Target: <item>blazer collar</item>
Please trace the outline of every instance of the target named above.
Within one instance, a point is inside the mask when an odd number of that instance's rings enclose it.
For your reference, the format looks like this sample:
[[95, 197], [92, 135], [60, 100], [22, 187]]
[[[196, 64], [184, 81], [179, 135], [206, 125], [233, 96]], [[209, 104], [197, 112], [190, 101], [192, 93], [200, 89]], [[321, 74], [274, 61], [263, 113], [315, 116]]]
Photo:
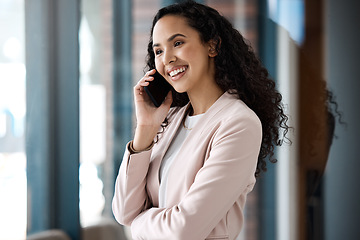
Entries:
[[[226, 92], [219, 97], [211, 107], [207, 110], [202, 118], [197, 122], [196, 126], [203, 126], [201, 127], [195, 127], [189, 135], [188, 137], [196, 133], [201, 133], [206, 130], [206, 126], [209, 126], [213, 117], [219, 112], [223, 109], [230, 104], [232, 104], [234, 100], [238, 99], [236, 95]], [[186, 110], [189, 107], [190, 103], [189, 103], [183, 107], [176, 112], [173, 117], [170, 112], [170, 119], [171, 117], [170, 123], [166, 130], [168, 135], [168, 141], [164, 145], [162, 149], [161, 158], [163, 158], [165, 154], [177, 132], [184, 118], [185, 118]]]

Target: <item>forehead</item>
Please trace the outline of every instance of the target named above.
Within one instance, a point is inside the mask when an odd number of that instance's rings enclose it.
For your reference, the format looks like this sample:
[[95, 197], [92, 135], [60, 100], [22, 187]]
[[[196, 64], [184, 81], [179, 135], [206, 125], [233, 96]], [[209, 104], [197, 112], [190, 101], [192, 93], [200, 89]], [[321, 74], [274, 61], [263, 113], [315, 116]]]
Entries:
[[189, 26], [189, 25], [184, 17], [173, 15], [166, 15], [158, 20], [154, 27], [153, 32], [153, 42], [156, 43], [161, 43], [165, 41], [170, 37], [174, 35], [179, 33], [185, 35], [185, 36], [190, 38], [194, 37], [198, 37], [198, 34], [196, 30]]

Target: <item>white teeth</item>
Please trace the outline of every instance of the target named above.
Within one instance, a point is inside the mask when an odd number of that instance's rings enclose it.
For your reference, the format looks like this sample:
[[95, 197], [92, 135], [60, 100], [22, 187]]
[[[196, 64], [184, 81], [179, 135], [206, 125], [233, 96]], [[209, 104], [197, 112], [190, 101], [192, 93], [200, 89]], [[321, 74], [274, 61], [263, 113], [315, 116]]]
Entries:
[[174, 70], [169, 73], [172, 78], [174, 76], [181, 72], [184, 72], [185, 71], [185, 67], [182, 67], [182, 68], [175, 70]]

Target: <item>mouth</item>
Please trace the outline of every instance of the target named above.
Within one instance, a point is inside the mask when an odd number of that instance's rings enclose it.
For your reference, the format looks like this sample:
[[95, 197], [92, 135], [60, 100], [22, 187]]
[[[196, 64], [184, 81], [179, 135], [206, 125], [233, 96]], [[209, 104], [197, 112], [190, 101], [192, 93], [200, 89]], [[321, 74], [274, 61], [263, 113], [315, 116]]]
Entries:
[[187, 66], [181, 66], [183, 67], [179, 67], [174, 69], [174, 68], [169, 71], [168, 72], [168, 73], [172, 78], [183, 73], [187, 70]]

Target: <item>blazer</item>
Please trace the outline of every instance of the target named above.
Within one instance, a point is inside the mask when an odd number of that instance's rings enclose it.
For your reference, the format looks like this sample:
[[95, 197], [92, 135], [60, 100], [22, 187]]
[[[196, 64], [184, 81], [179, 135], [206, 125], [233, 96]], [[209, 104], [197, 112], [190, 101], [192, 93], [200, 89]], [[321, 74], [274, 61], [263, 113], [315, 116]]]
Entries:
[[243, 211], [247, 194], [252, 190], [255, 183], [255, 172], [262, 139], [262, 129], [260, 120], [254, 112], [235, 96], [226, 92], [211, 106], [194, 127], [184, 142], [170, 169], [167, 185], [166, 202], [166, 208], [158, 208], [159, 178], [159, 170], [162, 159], [182, 122], [186, 110], [186, 106], [177, 111], [171, 109], [169, 113], [169, 125], [151, 150], [133, 154], [126, 149], [115, 184], [115, 191], [112, 205], [114, 217], [120, 224], [131, 225], [131, 232], [134, 239], [177, 240], [228, 239], [235, 239], [240, 232], [243, 224]]

